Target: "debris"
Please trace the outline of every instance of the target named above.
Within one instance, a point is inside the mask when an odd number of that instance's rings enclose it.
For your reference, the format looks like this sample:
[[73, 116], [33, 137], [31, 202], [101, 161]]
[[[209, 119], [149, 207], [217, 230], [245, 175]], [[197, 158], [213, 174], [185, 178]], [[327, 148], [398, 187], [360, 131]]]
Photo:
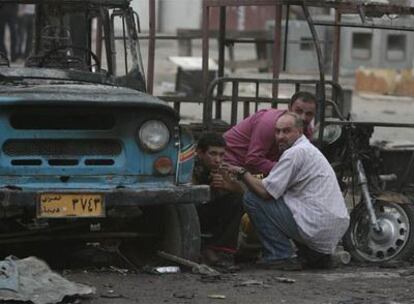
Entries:
[[7, 257], [4, 261], [0, 261], [0, 289], [4, 289], [9, 290], [16, 292], [18, 292], [18, 273], [16, 265], [14, 261], [11, 257]]
[[247, 280], [249, 281], [240, 282], [242, 283], [238, 283], [234, 286], [247, 286], [258, 285], [262, 285], [264, 284], [263, 281], [253, 280]]
[[120, 298], [124, 297], [120, 294], [116, 293], [113, 289], [110, 289], [106, 291], [106, 293], [99, 295], [103, 298]]
[[11, 301], [22, 302], [28, 302], [30, 301], [35, 304], [48, 304], [61, 302], [65, 296], [87, 296], [95, 293], [95, 288], [87, 285], [72, 282], [64, 278], [58, 274], [52, 271], [46, 263], [34, 257], [29, 257], [24, 259], [15, 259], [7, 258], [6, 261], [9, 260], [13, 262], [17, 270], [16, 278], [19, 283], [15, 291], [9, 290], [11, 289], [0, 288], [0, 301], [11, 302]]
[[358, 271], [360, 272], [342, 273], [325, 273], [321, 275], [324, 280], [331, 281], [356, 278], [361, 279], [379, 279], [386, 278], [388, 279], [401, 277], [398, 273], [392, 272], [382, 272], [376, 271], [364, 272]]
[[239, 272], [241, 270], [240, 266], [236, 265], [231, 265], [227, 266], [219, 269], [223, 272], [228, 273], [232, 273]]
[[413, 276], [414, 274], [414, 269], [411, 269], [407, 270], [403, 272], [400, 273], [400, 276], [405, 277], [409, 276]]
[[124, 269], [113, 266], [108, 267], [111, 268], [109, 269], [115, 272], [117, 272], [123, 275], [126, 275], [127, 274], [129, 270], [128, 269]]
[[220, 273], [216, 270], [204, 264], [199, 264], [189, 260], [161, 251], [158, 251], [157, 254], [161, 257], [173, 262], [180, 264], [184, 266], [191, 267], [193, 273], [201, 274], [206, 275], [219, 275]]
[[174, 273], [178, 273], [181, 271], [179, 267], [177, 266], [168, 266], [158, 267], [144, 266], [143, 269], [143, 271], [151, 274], [165, 274]]
[[178, 273], [181, 271], [180, 267], [176, 266], [168, 266], [154, 267], [147, 265], [142, 268], [142, 270], [145, 272], [151, 274], [158, 274], [156, 275], [165, 274]]
[[360, 304], [365, 303], [367, 299], [362, 297], [351, 297], [350, 299], [342, 300], [337, 303], [339, 304]]
[[341, 264], [345, 265], [349, 264], [351, 260], [351, 256], [349, 252], [342, 250], [338, 250], [334, 253], [333, 258], [337, 265]]
[[292, 279], [284, 277], [273, 277], [273, 281], [274, 280], [281, 283], [294, 283], [297, 281], [294, 279]]
[[379, 263], [379, 268], [392, 269], [404, 268], [409, 267], [410, 264], [406, 261], [398, 260], [392, 260], [390, 261], [384, 262], [380, 264]]
[[215, 294], [208, 295], [208, 298], [215, 299], [226, 299], [226, 296], [224, 295], [216, 294]]
[[163, 273], [179, 273], [180, 271], [180, 267], [176, 266], [165, 266], [163, 267], [155, 267], [154, 270], [155, 271], [158, 273], [162, 274]]
[[256, 286], [270, 287], [270, 286], [266, 284], [262, 281], [256, 280], [248, 280], [246, 281], [245, 281], [238, 283], [233, 286], [237, 287]]
[[172, 295], [176, 298], [185, 299], [193, 299], [195, 295], [194, 293], [188, 292], [176, 292]]
[[70, 299], [70, 297], [66, 297], [65, 300], [66, 302], [64, 303], [69, 304], [80, 304], [82, 303], [80, 299]]
[[204, 283], [215, 283], [221, 280], [221, 276], [220, 274], [218, 275], [203, 275], [202, 274], [201, 279], [200, 281]]

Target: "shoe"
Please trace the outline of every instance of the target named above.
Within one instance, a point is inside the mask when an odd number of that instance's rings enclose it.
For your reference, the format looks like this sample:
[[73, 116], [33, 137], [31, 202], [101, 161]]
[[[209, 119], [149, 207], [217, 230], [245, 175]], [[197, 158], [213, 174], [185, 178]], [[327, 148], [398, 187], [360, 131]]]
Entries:
[[256, 262], [259, 258], [259, 253], [261, 252], [251, 252], [244, 250], [242, 251], [238, 250], [233, 256], [234, 263], [237, 264], [248, 263], [252, 263]]
[[287, 259], [271, 260], [267, 260], [261, 259], [256, 262], [256, 265], [261, 268], [265, 269], [274, 270], [283, 270], [290, 271], [301, 270], [303, 269], [302, 264], [298, 258], [289, 258]]
[[218, 263], [220, 259], [214, 250], [207, 248], [202, 251], [202, 259], [204, 264], [212, 266]]
[[308, 261], [304, 263], [304, 267], [305, 269], [318, 270], [326, 270], [338, 268], [338, 261], [336, 261], [332, 255], [323, 255], [316, 260], [312, 261], [312, 263]]

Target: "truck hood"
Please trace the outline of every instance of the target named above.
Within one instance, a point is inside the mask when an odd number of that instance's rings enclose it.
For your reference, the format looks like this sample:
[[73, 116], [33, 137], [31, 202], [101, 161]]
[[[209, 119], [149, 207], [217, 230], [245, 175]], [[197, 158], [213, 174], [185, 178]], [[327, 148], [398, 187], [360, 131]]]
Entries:
[[178, 118], [177, 113], [165, 102], [153, 96], [128, 88], [114, 86], [97, 84], [43, 84], [39, 85], [0, 86], [0, 106], [81, 106], [140, 107], [157, 108], [169, 112]]

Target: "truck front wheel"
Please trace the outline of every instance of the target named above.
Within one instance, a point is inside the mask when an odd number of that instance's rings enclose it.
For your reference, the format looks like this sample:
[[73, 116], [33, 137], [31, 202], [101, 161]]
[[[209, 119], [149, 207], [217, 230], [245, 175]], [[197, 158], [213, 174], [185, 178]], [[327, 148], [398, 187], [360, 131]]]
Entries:
[[199, 258], [201, 241], [199, 221], [195, 205], [189, 204], [187, 205], [167, 205], [164, 209], [164, 230], [162, 242], [160, 247], [165, 252], [195, 261]]

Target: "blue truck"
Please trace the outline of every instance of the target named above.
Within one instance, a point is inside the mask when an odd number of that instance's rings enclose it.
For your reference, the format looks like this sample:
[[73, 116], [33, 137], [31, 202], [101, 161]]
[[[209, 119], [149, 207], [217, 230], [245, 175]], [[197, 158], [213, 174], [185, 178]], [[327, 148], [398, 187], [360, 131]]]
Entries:
[[[2, 2], [35, 4], [33, 51], [23, 67], [17, 67], [10, 63], [5, 54], [0, 55], [0, 215], [1, 222], [0, 241], [3, 250], [9, 244], [60, 240], [103, 241], [124, 241], [141, 249], [161, 250], [190, 259], [197, 259], [200, 247], [200, 230], [195, 204], [209, 200], [209, 187], [190, 183], [195, 149], [191, 134], [179, 125], [179, 115], [166, 103], [145, 92], [145, 79], [139, 52], [137, 17], [126, 0], [69, 0], [23, 1], [15, 0]], [[116, 17], [122, 22], [124, 31], [116, 41]], [[125, 60], [122, 74], [116, 64], [121, 53]], [[100, 33], [100, 37], [91, 37], [94, 32]], [[123, 53], [119, 51], [119, 46], [123, 47]]]

